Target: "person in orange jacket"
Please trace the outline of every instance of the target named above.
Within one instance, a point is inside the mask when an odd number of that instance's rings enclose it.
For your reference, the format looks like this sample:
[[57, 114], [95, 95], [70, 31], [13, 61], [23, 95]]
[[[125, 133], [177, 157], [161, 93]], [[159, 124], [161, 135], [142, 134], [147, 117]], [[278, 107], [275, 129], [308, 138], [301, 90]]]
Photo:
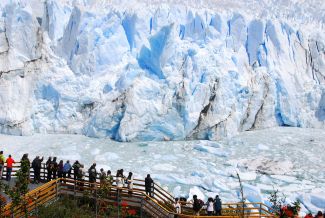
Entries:
[[306, 214], [304, 218], [313, 218], [313, 216], [311, 212], [307, 213], [309, 214]]
[[12, 180], [11, 179], [11, 175], [12, 171], [13, 163], [15, 163], [15, 162], [11, 155], [10, 154], [6, 161], [7, 166], [6, 179], [8, 181]]

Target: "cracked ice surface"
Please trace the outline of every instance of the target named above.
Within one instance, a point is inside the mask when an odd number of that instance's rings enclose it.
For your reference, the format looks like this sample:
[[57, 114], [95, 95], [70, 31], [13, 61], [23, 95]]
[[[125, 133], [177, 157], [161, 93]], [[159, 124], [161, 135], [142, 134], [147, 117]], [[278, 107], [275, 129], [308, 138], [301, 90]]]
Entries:
[[224, 202], [228, 201], [238, 201], [238, 183], [235, 177], [238, 170], [244, 185], [245, 197], [250, 201], [263, 201], [268, 204], [267, 193], [275, 189], [286, 195], [289, 202], [299, 198], [303, 203], [303, 211], [324, 209], [325, 196], [325, 159], [323, 154], [325, 137], [324, 131], [319, 129], [307, 129], [284, 127], [240, 133], [238, 136], [220, 141], [185, 141], [163, 142], [143, 142], [121, 143], [105, 139], [98, 139], [75, 135], [50, 135], [38, 134], [31, 136], [16, 136], [0, 135], [1, 147], [6, 154], [11, 153], [17, 159], [27, 152], [31, 155], [57, 156], [61, 159], [73, 161], [77, 159], [89, 167], [94, 161], [98, 164], [98, 168], [103, 167], [115, 171], [122, 168], [127, 172], [132, 170], [137, 178], [144, 178], [147, 173], [151, 173], [155, 181], [162, 184], [177, 196], [191, 196], [195, 194], [204, 197], [220, 194]]
[[[186, 6], [179, 0], [152, 1], [116, 0], [107, 1], [101, 0], [0, 0], [0, 132], [5, 134], [24, 135], [36, 133], [51, 133], [82, 134], [93, 137], [107, 137], [119, 141], [133, 141], [201, 139], [215, 139], [235, 135], [239, 132], [278, 126], [288, 126], [310, 128], [324, 128], [325, 114], [325, 63], [324, 18], [325, 4], [323, 0], [307, 1], [296, 0], [284, 1], [239, 1], [189, 0]], [[219, 149], [207, 149], [216, 153]], [[205, 147], [196, 147], [198, 151]]]

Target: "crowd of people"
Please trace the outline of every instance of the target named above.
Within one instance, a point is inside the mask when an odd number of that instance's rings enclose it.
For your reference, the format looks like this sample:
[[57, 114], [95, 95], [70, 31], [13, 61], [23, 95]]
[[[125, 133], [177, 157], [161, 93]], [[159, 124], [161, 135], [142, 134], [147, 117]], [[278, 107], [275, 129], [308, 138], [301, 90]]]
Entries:
[[[222, 207], [222, 203], [221, 200], [217, 194], [214, 199], [211, 197], [207, 199], [209, 200], [205, 203], [200, 199], [198, 199], [197, 195], [193, 195], [193, 200], [189, 202], [191, 203], [194, 214], [194, 215], [199, 216], [201, 211], [204, 210], [206, 210], [207, 215], [210, 216], [221, 216]], [[185, 204], [186, 206], [186, 199], [179, 198], [175, 198], [174, 207], [176, 211], [177, 214], [181, 214], [182, 212], [182, 205]]]
[[[106, 171], [102, 167], [98, 173], [95, 165], [97, 163], [93, 163], [87, 172], [85, 168], [86, 167], [77, 160], [71, 165], [70, 161], [68, 160], [64, 163], [63, 159], [58, 162], [56, 157], [49, 157], [45, 163], [45, 170], [43, 178], [41, 178], [41, 170], [44, 169], [42, 162], [44, 161], [44, 157], [36, 156], [31, 163], [30, 166], [33, 170], [34, 174], [35, 175], [31, 178], [33, 183], [37, 184], [41, 182], [46, 182], [60, 178], [72, 178], [77, 181], [80, 186], [83, 186], [87, 176], [86, 176], [88, 171], [88, 181], [90, 187], [94, 187], [98, 179], [101, 186], [109, 188], [115, 183], [116, 187], [119, 189], [124, 188], [128, 188], [129, 194], [132, 194], [133, 186], [133, 173], [129, 172], [128, 176], [124, 176], [124, 170], [122, 169], [117, 170], [115, 180], [110, 170]], [[10, 182], [13, 165], [15, 162], [10, 154], [6, 160], [2, 150], [0, 153], [0, 174], [2, 180], [3, 171], [6, 166], [6, 180]], [[145, 179], [145, 190], [147, 194], [152, 197], [154, 188], [154, 183], [149, 173]], [[28, 156], [28, 154], [24, 154], [20, 162], [24, 159], [29, 163], [30, 163]]]

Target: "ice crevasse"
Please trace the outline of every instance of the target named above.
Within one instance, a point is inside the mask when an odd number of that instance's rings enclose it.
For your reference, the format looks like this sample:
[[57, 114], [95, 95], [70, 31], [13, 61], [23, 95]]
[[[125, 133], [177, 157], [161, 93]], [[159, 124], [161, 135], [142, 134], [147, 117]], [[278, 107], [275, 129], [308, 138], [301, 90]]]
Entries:
[[303, 24], [269, 16], [252, 16], [242, 11], [187, 7], [180, 4], [155, 4], [148, 6], [140, 1], [128, 8], [103, 1], [49, 1], [8, 1], [0, 2], [0, 133], [22, 135], [37, 133], [61, 133], [82, 134], [93, 137], [107, 137], [120, 141], [205, 139], [212, 140], [234, 135], [238, 132], [277, 126], [289, 126], [309, 128], [325, 128], [325, 48], [324, 21]]

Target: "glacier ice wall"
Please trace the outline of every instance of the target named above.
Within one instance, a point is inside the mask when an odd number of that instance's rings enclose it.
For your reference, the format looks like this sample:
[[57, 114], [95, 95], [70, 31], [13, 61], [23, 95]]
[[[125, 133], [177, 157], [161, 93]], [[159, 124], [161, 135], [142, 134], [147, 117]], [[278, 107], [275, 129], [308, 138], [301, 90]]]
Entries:
[[217, 9], [207, 6], [198, 8], [176, 4], [148, 4], [144, 1], [130, 1], [128, 6], [107, 1], [31, 0], [4, 0], [0, 4], [0, 133], [22, 135], [37, 132], [83, 134], [93, 137], [107, 137], [121, 141], [200, 139], [216, 139], [233, 135], [239, 132], [276, 126], [290, 126], [312, 128], [325, 128], [325, 50], [324, 21], [321, 15], [325, 5], [320, 1], [318, 12], [310, 11], [315, 17], [300, 17], [305, 13], [299, 6], [295, 16], [289, 13], [285, 18], [262, 10], [259, 15], [236, 8], [228, 10], [226, 3]]

